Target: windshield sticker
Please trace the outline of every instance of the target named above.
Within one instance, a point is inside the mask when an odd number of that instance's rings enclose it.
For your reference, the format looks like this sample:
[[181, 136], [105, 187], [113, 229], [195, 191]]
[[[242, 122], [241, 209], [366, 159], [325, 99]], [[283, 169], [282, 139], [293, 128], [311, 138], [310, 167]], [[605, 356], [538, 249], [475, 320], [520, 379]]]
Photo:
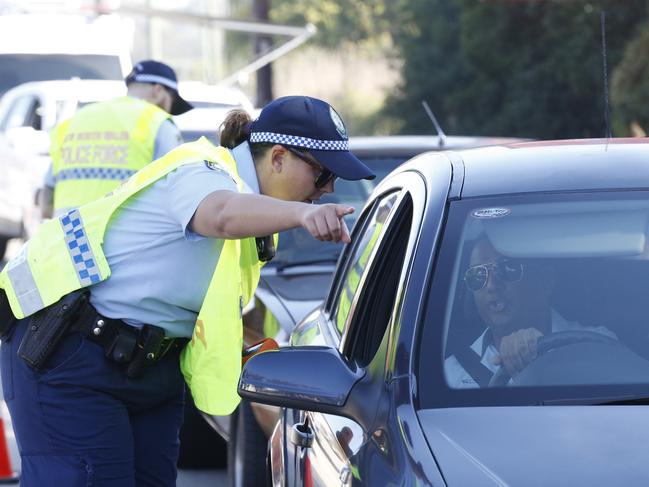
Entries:
[[483, 208], [472, 211], [472, 217], [480, 219], [488, 219], [499, 218], [504, 217], [510, 214], [511, 210], [507, 208]]

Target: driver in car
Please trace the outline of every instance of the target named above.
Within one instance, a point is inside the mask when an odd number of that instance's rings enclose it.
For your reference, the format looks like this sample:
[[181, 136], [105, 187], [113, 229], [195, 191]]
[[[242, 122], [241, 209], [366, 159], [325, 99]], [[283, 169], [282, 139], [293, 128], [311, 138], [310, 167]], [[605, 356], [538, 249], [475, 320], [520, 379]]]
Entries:
[[479, 315], [487, 329], [471, 344], [470, 349], [450, 356], [445, 360], [445, 370], [447, 381], [453, 388], [486, 387], [494, 374], [503, 366], [509, 377], [513, 378], [532, 361], [537, 357], [537, 339], [543, 335], [567, 331], [587, 331], [599, 333], [617, 339], [615, 334], [604, 327], [588, 327], [574, 321], [569, 321], [559, 314], [551, 305], [550, 299], [554, 285], [554, 273], [552, 267], [528, 264], [500, 255], [484, 233], [477, 241], [471, 253], [469, 266], [464, 275], [464, 283], [471, 293]]

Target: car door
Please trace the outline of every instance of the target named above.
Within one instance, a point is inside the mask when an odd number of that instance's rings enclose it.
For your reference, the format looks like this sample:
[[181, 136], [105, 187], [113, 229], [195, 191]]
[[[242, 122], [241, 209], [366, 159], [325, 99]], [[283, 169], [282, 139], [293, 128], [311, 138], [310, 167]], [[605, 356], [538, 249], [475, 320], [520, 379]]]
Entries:
[[[409, 242], [412, 237], [412, 189], [423, 194], [423, 180], [415, 173], [403, 173], [382, 184], [383, 190], [366, 209], [352, 235], [352, 243], [347, 247], [339, 264], [326, 305], [322, 310], [297, 328], [292, 338], [292, 345], [313, 345], [324, 344], [338, 348], [346, 358], [365, 366], [373, 359], [396, 307], [397, 289], [403, 277], [404, 259]], [[287, 451], [287, 470], [293, 469], [291, 477], [296, 480], [288, 484], [313, 486], [351, 485], [355, 476], [358, 480], [362, 472], [353, 458], [369, 439], [359, 424], [347, 418], [326, 414], [289, 410], [284, 418], [289, 429]], [[301, 445], [299, 435], [293, 432], [296, 428], [300, 431], [308, 430], [313, 437], [310, 446]]]

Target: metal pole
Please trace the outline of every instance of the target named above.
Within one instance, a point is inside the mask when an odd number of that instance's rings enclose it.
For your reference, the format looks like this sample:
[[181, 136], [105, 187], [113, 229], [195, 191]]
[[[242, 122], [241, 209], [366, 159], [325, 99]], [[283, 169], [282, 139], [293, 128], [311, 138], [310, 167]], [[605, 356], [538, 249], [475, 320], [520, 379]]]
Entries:
[[[268, 103], [273, 99], [272, 84], [272, 65], [269, 63], [259, 69], [256, 73], [256, 92], [255, 103], [257, 107], [262, 107]], [[253, 19], [256, 21], [267, 22], [269, 19], [269, 6], [270, 0], [254, 0], [253, 7]], [[262, 35], [258, 34], [254, 36], [254, 56], [258, 57], [270, 51], [272, 44], [272, 39], [267, 35]]]

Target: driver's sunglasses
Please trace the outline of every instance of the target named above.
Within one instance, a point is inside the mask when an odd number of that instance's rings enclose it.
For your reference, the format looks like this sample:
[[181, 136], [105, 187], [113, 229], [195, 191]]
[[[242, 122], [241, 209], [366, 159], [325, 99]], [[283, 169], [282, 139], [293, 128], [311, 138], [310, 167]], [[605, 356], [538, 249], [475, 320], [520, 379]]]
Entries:
[[473, 292], [479, 291], [485, 287], [488, 281], [490, 272], [493, 272], [495, 276], [502, 282], [512, 283], [520, 281], [523, 277], [524, 267], [522, 263], [510, 259], [502, 258], [493, 263], [481, 264], [473, 266], [467, 269], [464, 276], [464, 281], [467, 288]]
[[323, 188], [336, 179], [336, 175], [316, 162], [312, 156], [306, 152], [302, 152], [290, 146], [284, 146], [287, 150], [304, 162], [321, 172], [316, 177], [314, 185], [318, 189]]

